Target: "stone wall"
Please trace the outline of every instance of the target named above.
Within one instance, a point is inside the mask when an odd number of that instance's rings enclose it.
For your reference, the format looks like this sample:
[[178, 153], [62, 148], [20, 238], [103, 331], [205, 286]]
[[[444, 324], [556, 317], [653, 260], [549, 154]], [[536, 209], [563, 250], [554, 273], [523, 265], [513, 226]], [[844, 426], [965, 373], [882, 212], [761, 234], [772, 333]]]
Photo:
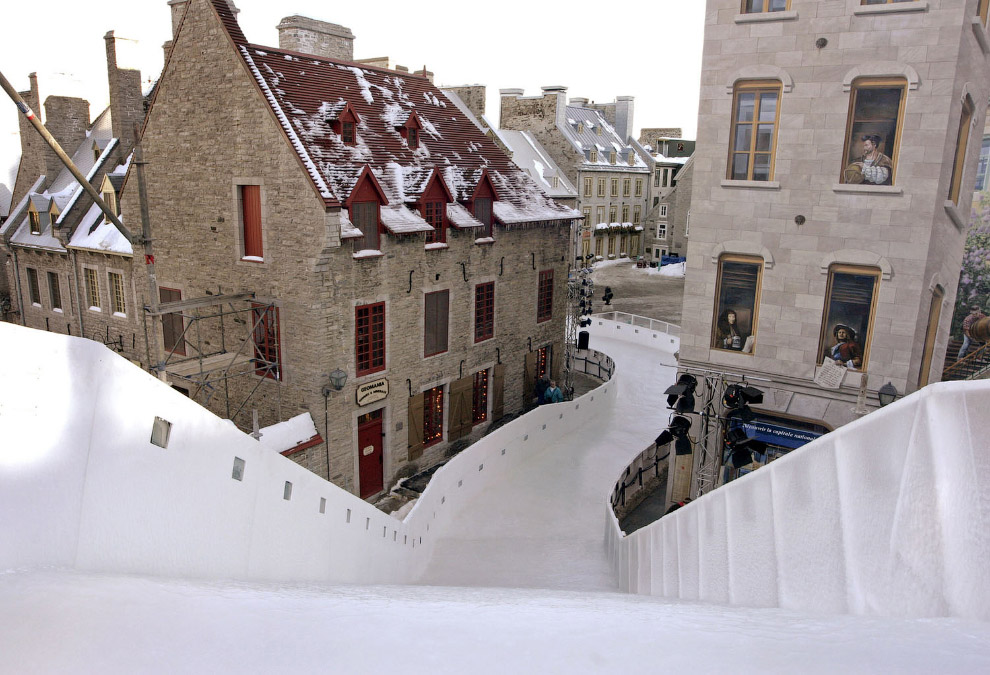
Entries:
[[326, 58], [352, 61], [354, 36], [350, 29], [346, 27], [297, 15], [282, 18], [277, 27], [279, 34], [279, 48], [314, 55]]
[[486, 104], [486, 87], [483, 85], [465, 85], [463, 86], [442, 87], [442, 89], [451, 91], [457, 95], [476, 118], [480, 121], [485, 112]]

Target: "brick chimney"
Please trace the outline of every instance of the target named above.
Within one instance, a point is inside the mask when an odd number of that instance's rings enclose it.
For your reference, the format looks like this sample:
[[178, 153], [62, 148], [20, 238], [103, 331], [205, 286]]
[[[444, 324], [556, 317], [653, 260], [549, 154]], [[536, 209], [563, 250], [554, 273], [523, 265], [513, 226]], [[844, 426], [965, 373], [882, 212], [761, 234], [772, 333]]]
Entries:
[[354, 36], [350, 29], [339, 25], [316, 20], [298, 15], [293, 15], [282, 19], [276, 27], [279, 33], [279, 48], [336, 60], [353, 61], [353, 48]]
[[141, 74], [139, 70], [118, 68], [117, 63], [114, 32], [110, 31], [104, 37], [106, 46], [108, 79], [113, 136], [119, 140], [122, 157], [126, 157], [135, 144], [134, 125], [143, 124], [144, 110], [141, 82]]

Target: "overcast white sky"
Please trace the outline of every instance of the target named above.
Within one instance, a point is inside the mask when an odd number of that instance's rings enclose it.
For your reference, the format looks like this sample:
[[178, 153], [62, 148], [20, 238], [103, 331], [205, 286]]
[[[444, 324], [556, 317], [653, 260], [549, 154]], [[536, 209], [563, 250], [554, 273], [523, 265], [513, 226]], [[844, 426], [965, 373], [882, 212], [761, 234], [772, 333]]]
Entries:
[[[566, 85], [569, 95], [610, 102], [617, 95], [635, 96], [634, 132], [645, 126], [681, 126], [687, 138], [695, 138], [704, 18], [704, 0], [630, 0], [616, 4], [565, 5], [524, 0], [508, 0], [492, 5], [475, 5], [472, 11], [462, 0], [435, 0], [420, 4], [391, 2], [328, 3], [323, 0], [236, 0], [241, 27], [250, 41], [277, 47], [276, 25], [283, 16], [299, 14], [347, 26], [355, 33], [355, 58], [386, 56], [414, 70], [426, 65], [439, 85], [483, 84], [488, 87], [487, 115], [494, 121], [498, 113], [498, 88], [523, 87], [527, 95], [539, 93], [542, 85]], [[90, 117], [95, 117], [108, 103], [103, 35], [113, 29], [117, 37], [135, 40], [130, 51], [117, 47], [124, 64], [141, 68], [144, 79], [157, 77], [163, 61], [161, 46], [170, 36], [170, 12], [165, 0], [52, 0], [42, 3], [5, 1], [3, 11], [4, 34], [0, 40], [0, 70], [20, 92], [29, 88], [28, 73], [38, 72], [42, 101], [49, 95], [82, 96], [91, 102]], [[5, 95], [0, 96], [0, 181], [12, 186], [11, 174], [19, 156], [16, 109]]]

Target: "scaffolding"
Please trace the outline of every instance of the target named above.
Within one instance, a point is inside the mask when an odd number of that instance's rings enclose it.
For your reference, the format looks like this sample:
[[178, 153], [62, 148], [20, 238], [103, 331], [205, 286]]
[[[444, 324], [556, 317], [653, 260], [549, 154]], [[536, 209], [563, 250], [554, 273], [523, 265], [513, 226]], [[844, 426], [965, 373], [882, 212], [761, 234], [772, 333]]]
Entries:
[[[281, 378], [279, 317], [275, 303], [258, 301], [253, 291], [233, 294], [220, 294], [144, 307], [143, 324], [150, 369], [161, 378], [189, 390], [190, 396], [206, 407], [224, 410], [226, 418], [233, 420], [248, 407], [263, 384], [268, 381], [279, 382]], [[152, 359], [150, 344], [158, 339], [156, 325], [161, 331], [166, 348], [164, 358], [155, 364]], [[250, 378], [247, 395], [236, 396], [231, 393], [231, 382], [241, 378]], [[176, 328], [181, 320], [181, 330], [165, 339], [167, 323]], [[281, 387], [276, 387], [277, 407], [281, 409]]]
[[573, 396], [574, 388], [574, 361], [578, 347], [578, 328], [584, 326], [592, 312], [592, 301], [594, 290], [594, 282], [591, 277], [592, 267], [585, 267], [577, 270], [572, 270], [568, 277], [568, 309], [565, 321], [565, 356], [563, 372], [564, 395], [569, 399]]

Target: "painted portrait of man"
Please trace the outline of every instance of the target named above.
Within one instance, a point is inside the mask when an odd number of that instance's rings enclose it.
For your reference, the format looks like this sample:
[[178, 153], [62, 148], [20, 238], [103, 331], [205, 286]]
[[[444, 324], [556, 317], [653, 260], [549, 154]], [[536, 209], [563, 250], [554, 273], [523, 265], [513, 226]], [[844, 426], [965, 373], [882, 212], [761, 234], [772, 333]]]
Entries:
[[906, 83], [902, 80], [856, 80], [852, 89], [841, 179], [842, 183], [884, 186], [893, 185], [896, 161], [896, 151]]

